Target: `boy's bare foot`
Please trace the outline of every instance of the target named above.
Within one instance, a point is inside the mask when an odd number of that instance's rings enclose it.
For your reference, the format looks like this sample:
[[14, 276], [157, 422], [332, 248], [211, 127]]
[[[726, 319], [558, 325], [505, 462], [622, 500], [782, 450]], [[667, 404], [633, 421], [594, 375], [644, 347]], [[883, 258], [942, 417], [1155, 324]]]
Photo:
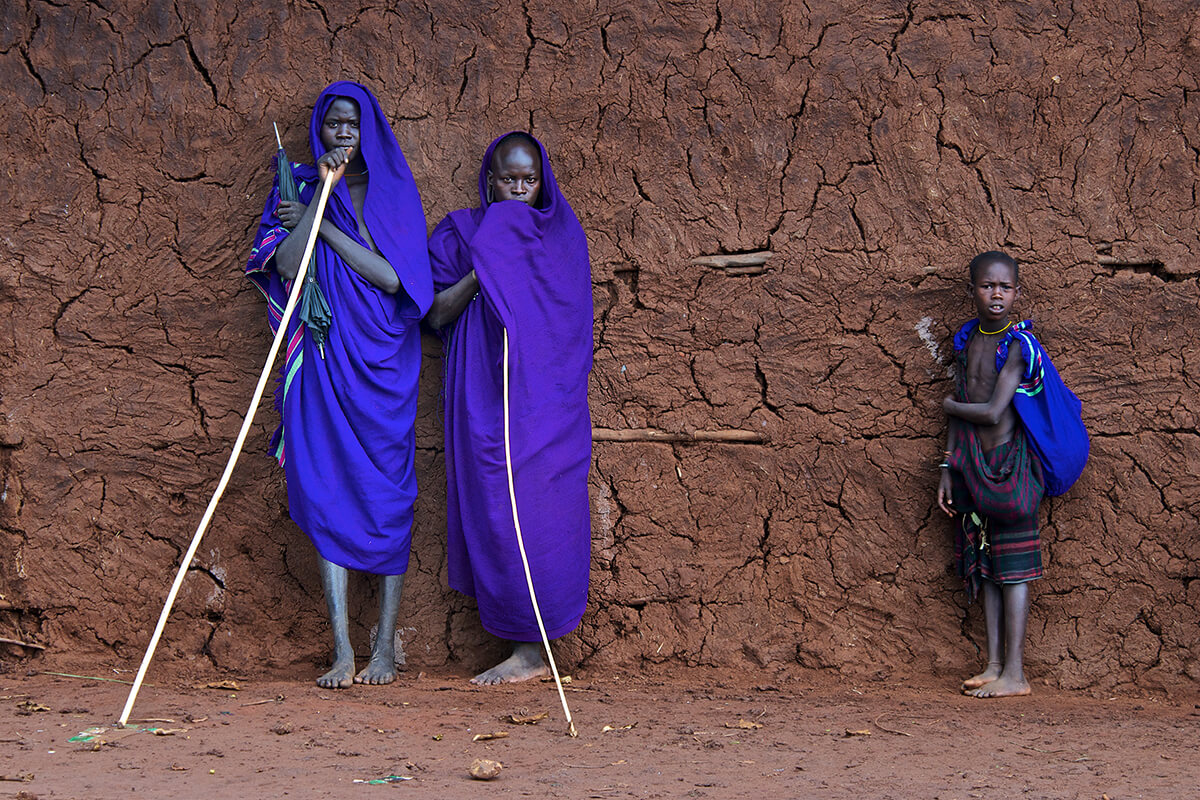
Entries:
[[472, 678], [470, 682], [477, 685], [493, 685], [510, 682], [520, 682], [549, 674], [549, 669], [542, 659], [539, 643], [517, 643], [511, 656], [499, 664]]
[[354, 664], [353, 659], [336, 661], [331, 670], [315, 680], [318, 686], [329, 689], [342, 689], [352, 687], [354, 680]]
[[976, 689], [986, 684], [997, 680], [1002, 674], [1002, 663], [989, 663], [984, 671], [974, 676], [963, 681], [961, 685], [962, 692], [966, 693], [970, 690]]
[[1018, 696], [1023, 696], [1031, 694], [1031, 687], [1025, 679], [1012, 679], [1002, 676], [974, 690], [966, 691], [968, 695], [981, 698], [994, 698]]
[[365, 668], [354, 677], [354, 683], [372, 685], [383, 685], [393, 683], [397, 676], [393, 657], [387, 657], [373, 656]]

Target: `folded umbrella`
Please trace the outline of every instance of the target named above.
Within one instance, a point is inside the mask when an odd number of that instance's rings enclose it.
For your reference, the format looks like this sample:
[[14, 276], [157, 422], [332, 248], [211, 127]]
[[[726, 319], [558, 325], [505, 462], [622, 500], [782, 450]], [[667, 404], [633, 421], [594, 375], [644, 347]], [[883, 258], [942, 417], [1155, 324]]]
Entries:
[[[332, 320], [331, 310], [319, 284], [317, 264], [314, 260], [304, 284], [299, 304], [299, 316], [312, 336], [322, 358], [324, 358], [323, 344], [326, 339]], [[276, 161], [280, 199], [284, 202], [292, 202], [300, 200], [290, 162], [286, 157], [277, 126], [273, 123], [278, 145]]]

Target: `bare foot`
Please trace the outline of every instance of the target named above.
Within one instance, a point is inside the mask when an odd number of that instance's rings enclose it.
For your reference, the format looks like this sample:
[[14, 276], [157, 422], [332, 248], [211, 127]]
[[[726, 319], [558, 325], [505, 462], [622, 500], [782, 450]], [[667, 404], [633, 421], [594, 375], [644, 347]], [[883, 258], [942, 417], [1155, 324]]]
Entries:
[[961, 689], [965, 694], [970, 690], [976, 689], [999, 678], [1002, 672], [1002, 663], [989, 663], [984, 671], [974, 676], [963, 681], [961, 685]]
[[522, 642], [515, 645], [513, 654], [506, 660], [471, 679], [471, 683], [478, 685], [493, 685], [510, 682], [519, 682], [548, 675], [550, 670], [543, 661], [539, 644]]
[[968, 695], [981, 698], [994, 698], [1018, 696], [1023, 696], [1031, 694], [1031, 688], [1029, 684], [1024, 678], [1018, 679], [1012, 679], [1002, 676], [974, 690], [966, 692]]
[[340, 660], [335, 662], [331, 670], [315, 680], [318, 686], [329, 689], [340, 689], [349, 688], [354, 683], [354, 663], [352, 658], [347, 660]]
[[359, 684], [378, 685], [390, 684], [395, 681], [397, 674], [395, 669], [394, 656], [389, 654], [384, 656], [373, 656], [366, 667], [355, 676], [354, 682]]

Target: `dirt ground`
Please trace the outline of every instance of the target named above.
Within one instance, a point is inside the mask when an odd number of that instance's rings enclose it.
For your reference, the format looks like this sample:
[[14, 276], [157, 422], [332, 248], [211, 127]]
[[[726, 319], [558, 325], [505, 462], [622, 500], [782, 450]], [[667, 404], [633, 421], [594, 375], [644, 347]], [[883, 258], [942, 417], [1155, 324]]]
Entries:
[[[408, 672], [390, 686], [329, 692], [304, 679], [259, 681], [234, 675], [238, 690], [203, 688], [209, 680], [155, 677], [155, 685], [142, 690], [127, 729], [112, 728], [126, 699], [128, 675], [106, 668], [107, 681], [12, 671], [0, 676], [0, 797], [99, 800], [129, 796], [182, 798], [249, 797], [343, 798], [356, 796], [632, 798], [822, 797], [827, 798], [1136, 798], [1195, 797], [1200, 780], [1200, 707], [1195, 700], [1092, 696], [1038, 686], [1034, 697], [1002, 701], [976, 700], [959, 695], [949, 675], [917, 685], [840, 681], [827, 673], [726, 674], [697, 672], [652, 675], [576, 674], [566, 692], [580, 735], [570, 739], [552, 683], [535, 683], [477, 690], [459, 673]], [[495, 759], [505, 767], [488, 786], [469, 779], [467, 769], [476, 758]], [[535, 724], [515, 725], [501, 717], [546, 711], [549, 717]], [[376, 785], [363, 782], [394, 775], [412, 779]], [[103, 728], [90, 740], [70, 741], [94, 726]], [[497, 732], [507, 737], [475, 742], [474, 735]]]

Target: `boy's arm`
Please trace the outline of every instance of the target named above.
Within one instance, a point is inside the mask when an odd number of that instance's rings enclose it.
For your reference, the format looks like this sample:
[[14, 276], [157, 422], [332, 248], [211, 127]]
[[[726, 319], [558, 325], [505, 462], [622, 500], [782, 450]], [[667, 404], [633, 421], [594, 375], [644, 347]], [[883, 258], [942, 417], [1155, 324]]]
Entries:
[[1024, 355], [1020, 347], [1011, 347], [1007, 360], [999, 375], [991, 397], [986, 403], [968, 403], [960, 402], [949, 396], [943, 401], [943, 408], [947, 414], [975, 424], [988, 426], [997, 424], [1012, 401], [1024, 373]]
[[943, 459], [939, 467], [940, 476], [937, 494], [937, 501], [939, 506], [946, 514], [951, 516], [955, 513], [951, 504], [952, 498], [952, 486], [950, 472], [948, 465], [951, 453], [956, 450], [959, 423], [956, 417], [950, 416], [948, 422], [947, 444]]
[[[396, 294], [401, 288], [399, 279], [394, 269], [386, 259], [359, 244], [329, 221], [323, 220], [318, 233], [345, 261], [352, 269], [373, 285], [388, 294]], [[286, 280], [293, 280], [298, 273], [304, 249], [315, 218], [316, 202], [312, 202], [295, 222], [292, 232], [277, 248], [275, 256], [276, 271]], [[321, 181], [331, 172], [333, 186], [341, 179], [348, 163], [349, 155], [344, 148], [335, 148], [318, 159], [317, 165]], [[289, 206], [284, 212], [294, 219], [294, 210]]]
[[323, 219], [319, 235], [353, 270], [377, 288], [390, 295], [396, 294], [402, 288], [394, 267], [382, 256], [368, 249], [357, 242], [330, 221]]
[[435, 294], [431, 307], [425, 319], [432, 328], [437, 329], [444, 327], [458, 319], [468, 305], [479, 291], [480, 285], [474, 269], [453, 285]]

